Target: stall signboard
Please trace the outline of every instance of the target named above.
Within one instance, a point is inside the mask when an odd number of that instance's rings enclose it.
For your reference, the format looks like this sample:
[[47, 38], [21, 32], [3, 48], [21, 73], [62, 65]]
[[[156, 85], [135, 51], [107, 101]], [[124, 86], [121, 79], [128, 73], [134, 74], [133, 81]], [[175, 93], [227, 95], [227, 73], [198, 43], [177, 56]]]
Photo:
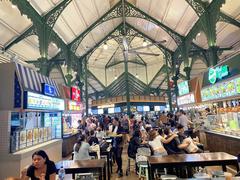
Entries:
[[74, 87], [71, 87], [71, 99], [75, 101], [80, 102], [80, 90]]
[[67, 110], [72, 111], [80, 111], [81, 109], [81, 103], [80, 102], [72, 101], [68, 100], [70, 101], [67, 101]]
[[154, 111], [160, 111], [160, 106], [154, 106]]
[[148, 106], [143, 106], [143, 111], [146, 112], [150, 111], [150, 107]]
[[188, 81], [184, 81], [178, 84], [178, 88], [179, 96], [181, 96], [189, 93], [189, 88]]
[[201, 91], [202, 101], [206, 101], [220, 99], [229, 97], [233, 96], [240, 95], [240, 77], [230, 80], [219, 83], [216, 84], [202, 89]]
[[104, 113], [103, 109], [98, 109], [98, 114], [104, 114]]
[[219, 66], [215, 68], [210, 68], [208, 72], [208, 79], [211, 84], [214, 84], [218, 81], [216, 80], [220, 80], [225, 77], [229, 75], [229, 69], [228, 65], [222, 65], [224, 66]]
[[24, 108], [27, 109], [44, 110], [52, 110], [63, 111], [64, 109], [64, 100], [57, 98], [47, 96], [40, 94], [35, 93], [27, 91], [25, 91], [24, 94]]
[[195, 103], [195, 99], [194, 94], [191, 93], [186, 95], [178, 97], [177, 96], [177, 100], [178, 106], [190, 104]]
[[114, 107], [114, 113], [121, 113], [121, 107]]
[[113, 114], [114, 112], [114, 108], [108, 108], [108, 114]]
[[45, 95], [52, 96], [56, 96], [56, 91], [54, 86], [44, 83], [42, 83], [42, 93]]
[[139, 112], [143, 112], [143, 106], [137, 106], [137, 111]]

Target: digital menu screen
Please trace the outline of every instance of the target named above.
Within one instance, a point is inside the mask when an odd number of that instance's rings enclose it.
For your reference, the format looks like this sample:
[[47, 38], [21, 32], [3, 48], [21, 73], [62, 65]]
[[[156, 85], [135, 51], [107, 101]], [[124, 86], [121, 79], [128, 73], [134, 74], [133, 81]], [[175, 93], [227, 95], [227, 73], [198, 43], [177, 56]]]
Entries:
[[148, 106], [143, 106], [143, 111], [145, 112], [150, 111], [150, 107]]
[[195, 103], [195, 99], [194, 94], [189, 94], [179, 97], [177, 97], [177, 101], [178, 105], [183, 105], [188, 104]]
[[114, 112], [114, 108], [108, 108], [108, 112], [109, 114], [113, 114]]
[[143, 106], [137, 106], [137, 111], [139, 112], [143, 112]]
[[119, 107], [115, 107], [114, 109], [114, 113], [120, 113], [121, 112], [121, 108]]
[[154, 111], [160, 111], [160, 106], [154, 106]]
[[64, 100], [57, 98], [47, 96], [39, 94], [26, 91], [24, 93], [24, 108], [27, 109], [45, 110], [58, 110], [63, 111], [64, 109]]
[[104, 113], [103, 109], [98, 109], [98, 114], [103, 114]]
[[178, 88], [179, 96], [181, 96], [189, 93], [189, 88], [188, 81], [184, 81], [178, 84]]

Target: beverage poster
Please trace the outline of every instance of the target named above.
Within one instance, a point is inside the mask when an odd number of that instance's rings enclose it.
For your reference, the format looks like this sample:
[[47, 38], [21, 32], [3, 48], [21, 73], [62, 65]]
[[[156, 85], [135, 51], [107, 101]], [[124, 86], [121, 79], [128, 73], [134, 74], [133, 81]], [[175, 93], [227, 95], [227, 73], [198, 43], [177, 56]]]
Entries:
[[27, 146], [32, 146], [33, 144], [33, 130], [31, 129], [32, 130], [27, 130]]
[[37, 128], [36, 127], [33, 131], [33, 144], [37, 144], [39, 139], [39, 129]]
[[20, 131], [20, 149], [25, 148], [27, 143], [27, 142], [26, 138], [27, 140], [26, 135], [26, 130], [22, 130], [24, 131]]
[[50, 140], [52, 139], [52, 131], [51, 133], [52, 129], [53, 128], [49, 127], [47, 129], [47, 139]]
[[44, 137], [43, 132], [44, 134], [44, 129], [43, 128], [39, 128], [39, 142], [43, 142], [44, 141]]
[[43, 133], [44, 141], [47, 141], [48, 135], [48, 129], [47, 128], [43, 128]]

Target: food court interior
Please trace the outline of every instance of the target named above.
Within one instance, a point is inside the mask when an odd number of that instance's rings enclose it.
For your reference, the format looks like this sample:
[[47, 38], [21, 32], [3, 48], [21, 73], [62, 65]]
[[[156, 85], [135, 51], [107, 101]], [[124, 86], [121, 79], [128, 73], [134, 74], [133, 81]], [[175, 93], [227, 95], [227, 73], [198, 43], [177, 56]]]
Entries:
[[240, 144], [240, 0], [0, 0], [0, 7], [0, 180], [17, 180], [38, 179], [42, 180], [65, 179], [180, 179], [210, 179], [218, 178], [235, 179], [239, 177]]

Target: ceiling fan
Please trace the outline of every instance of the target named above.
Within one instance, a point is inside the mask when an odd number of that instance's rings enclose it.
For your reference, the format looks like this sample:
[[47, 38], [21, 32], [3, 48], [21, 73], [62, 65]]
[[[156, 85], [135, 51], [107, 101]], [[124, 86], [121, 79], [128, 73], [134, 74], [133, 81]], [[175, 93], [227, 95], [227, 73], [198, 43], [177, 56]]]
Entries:
[[126, 60], [128, 58], [126, 57], [128, 54], [145, 55], [154, 56], [158, 56], [161, 55], [156, 53], [142, 52], [137, 50], [140, 50], [151, 47], [151, 46], [155, 46], [166, 42], [166, 40], [158, 41], [160, 42], [152, 43], [147, 45], [134, 48], [131, 48], [129, 42], [127, 41], [126, 34], [127, 34], [126, 31], [126, 25], [125, 8], [125, 3], [124, 5], [125, 0], [122, 0], [122, 11], [123, 27], [123, 37], [122, 35], [123, 53]]

